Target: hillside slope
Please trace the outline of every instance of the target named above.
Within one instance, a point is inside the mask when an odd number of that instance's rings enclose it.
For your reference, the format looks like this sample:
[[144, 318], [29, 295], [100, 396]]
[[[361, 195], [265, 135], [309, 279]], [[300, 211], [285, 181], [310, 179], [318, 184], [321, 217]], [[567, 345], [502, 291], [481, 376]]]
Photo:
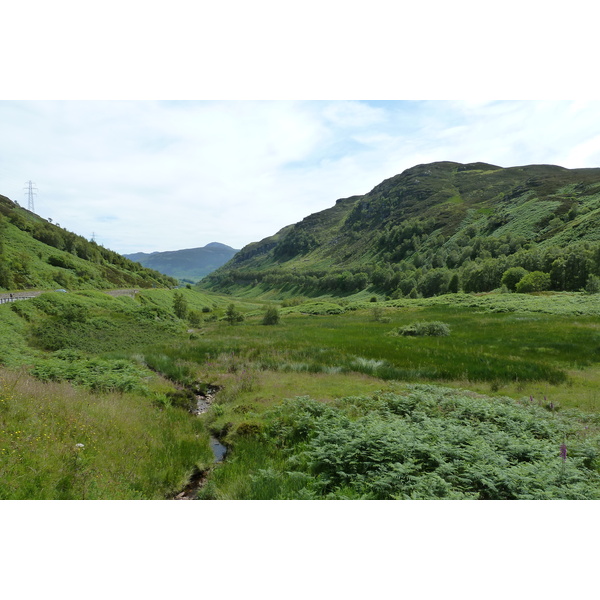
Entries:
[[0, 196], [0, 290], [68, 288], [66, 289], [106, 289], [122, 287], [138, 287], [143, 288], [173, 286], [177, 284], [176, 280], [161, 273], [143, 267], [106, 248], [53, 224], [20, 206], [5, 196]]
[[350, 294], [366, 289], [396, 296], [415, 294], [430, 296], [462, 288], [466, 291], [488, 291], [500, 286], [503, 273], [511, 267], [520, 267], [529, 272], [540, 271], [550, 276], [550, 289], [576, 290], [585, 286], [591, 275], [600, 275], [600, 169], [568, 169], [551, 165], [535, 165], [506, 168], [484, 163], [437, 162], [413, 167], [384, 181], [367, 194], [338, 200], [332, 208], [314, 214], [266, 239], [246, 246], [228, 263], [207, 277], [201, 285], [209, 289], [239, 293], [257, 294], [276, 289], [284, 294], [291, 290], [305, 294]]
[[173, 251], [146, 253], [141, 252], [123, 255], [128, 259], [139, 263], [145, 267], [150, 268], [169, 276], [190, 281], [198, 281], [230, 260], [238, 251], [224, 244], [213, 242], [203, 247]]

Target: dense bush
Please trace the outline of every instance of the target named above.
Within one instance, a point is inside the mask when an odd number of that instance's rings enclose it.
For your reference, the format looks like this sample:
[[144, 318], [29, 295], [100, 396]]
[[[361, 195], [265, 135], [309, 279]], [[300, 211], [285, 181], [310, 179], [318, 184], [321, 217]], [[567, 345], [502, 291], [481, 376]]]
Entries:
[[[373, 396], [343, 398], [332, 407], [305, 397], [287, 401], [283, 406], [272, 411], [265, 435], [271, 443], [285, 450], [286, 461], [281, 468], [258, 471], [253, 475], [254, 493], [260, 495], [262, 486], [269, 485], [271, 497], [288, 498], [443, 499], [600, 499], [600, 476], [598, 472], [598, 436], [584, 438], [575, 433], [583, 428], [584, 415], [561, 417], [538, 406], [502, 399], [475, 398], [464, 392], [428, 386], [408, 386], [405, 394], [377, 394]], [[566, 457], [560, 448], [563, 443], [567, 449]]]
[[71, 269], [75, 268], [73, 262], [64, 256], [59, 256], [53, 255], [48, 257], [47, 261], [50, 265], [66, 269]]
[[528, 272], [524, 268], [520, 267], [512, 267], [506, 270], [502, 276], [501, 283], [507, 287], [509, 291], [515, 292], [517, 285], [521, 280]]

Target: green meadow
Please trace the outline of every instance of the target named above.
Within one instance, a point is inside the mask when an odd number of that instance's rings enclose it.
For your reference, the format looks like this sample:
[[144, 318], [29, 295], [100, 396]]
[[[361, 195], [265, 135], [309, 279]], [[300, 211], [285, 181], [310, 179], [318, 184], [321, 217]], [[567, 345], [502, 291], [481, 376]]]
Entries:
[[[2, 363], [0, 398], [2, 498], [174, 498], [195, 471], [207, 473], [197, 496], [208, 499], [554, 499], [590, 499], [599, 497], [600, 409], [600, 302], [597, 295], [578, 293], [546, 294], [450, 294], [433, 298], [369, 301], [364, 296], [275, 302], [239, 300], [193, 289], [140, 291], [134, 298], [115, 298], [95, 292], [52, 294], [0, 307]], [[207, 411], [198, 417], [189, 412], [196, 394], [216, 389]], [[208, 437], [214, 436], [229, 448], [224, 462], [214, 464]], [[276, 324], [262, 324], [269, 308], [280, 316]]]

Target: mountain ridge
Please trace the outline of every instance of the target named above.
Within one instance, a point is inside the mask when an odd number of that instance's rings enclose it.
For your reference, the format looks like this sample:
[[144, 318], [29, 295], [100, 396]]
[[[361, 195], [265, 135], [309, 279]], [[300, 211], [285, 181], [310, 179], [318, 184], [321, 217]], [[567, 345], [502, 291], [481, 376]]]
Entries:
[[[502, 273], [510, 267], [521, 266], [528, 271], [542, 271], [552, 276], [552, 289], [580, 289], [586, 276], [600, 274], [594, 246], [600, 243], [600, 168], [569, 169], [555, 165], [532, 165], [503, 167], [483, 162], [463, 163], [441, 161], [414, 166], [383, 181], [366, 194], [339, 199], [328, 209], [312, 214], [295, 224], [286, 226], [272, 236], [246, 246], [229, 262], [206, 278], [203, 287], [217, 291], [258, 293], [276, 290], [308, 294], [313, 286], [322, 293], [355, 293], [361, 290], [378, 291], [387, 295], [414, 293], [429, 295], [446, 292], [452, 275], [459, 276], [459, 287], [466, 291], [487, 291], [501, 286]], [[568, 268], [558, 262], [574, 252], [580, 257], [571, 263], [585, 262], [577, 268], [578, 277], [563, 273]], [[435, 269], [443, 284], [429, 287], [427, 280]], [[491, 274], [488, 278], [478, 272], [485, 261]], [[582, 244], [594, 245], [593, 249], [578, 247]], [[260, 288], [253, 292], [250, 287], [255, 284]]]

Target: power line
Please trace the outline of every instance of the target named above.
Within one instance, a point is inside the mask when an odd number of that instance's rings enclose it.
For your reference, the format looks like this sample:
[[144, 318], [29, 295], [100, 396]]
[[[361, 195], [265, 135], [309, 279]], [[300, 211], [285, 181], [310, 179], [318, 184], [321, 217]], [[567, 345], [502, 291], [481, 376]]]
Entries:
[[26, 184], [25, 190], [27, 191], [28, 203], [28, 210], [35, 213], [34, 206], [34, 198], [37, 194], [37, 188], [33, 186], [35, 185], [30, 179]]

